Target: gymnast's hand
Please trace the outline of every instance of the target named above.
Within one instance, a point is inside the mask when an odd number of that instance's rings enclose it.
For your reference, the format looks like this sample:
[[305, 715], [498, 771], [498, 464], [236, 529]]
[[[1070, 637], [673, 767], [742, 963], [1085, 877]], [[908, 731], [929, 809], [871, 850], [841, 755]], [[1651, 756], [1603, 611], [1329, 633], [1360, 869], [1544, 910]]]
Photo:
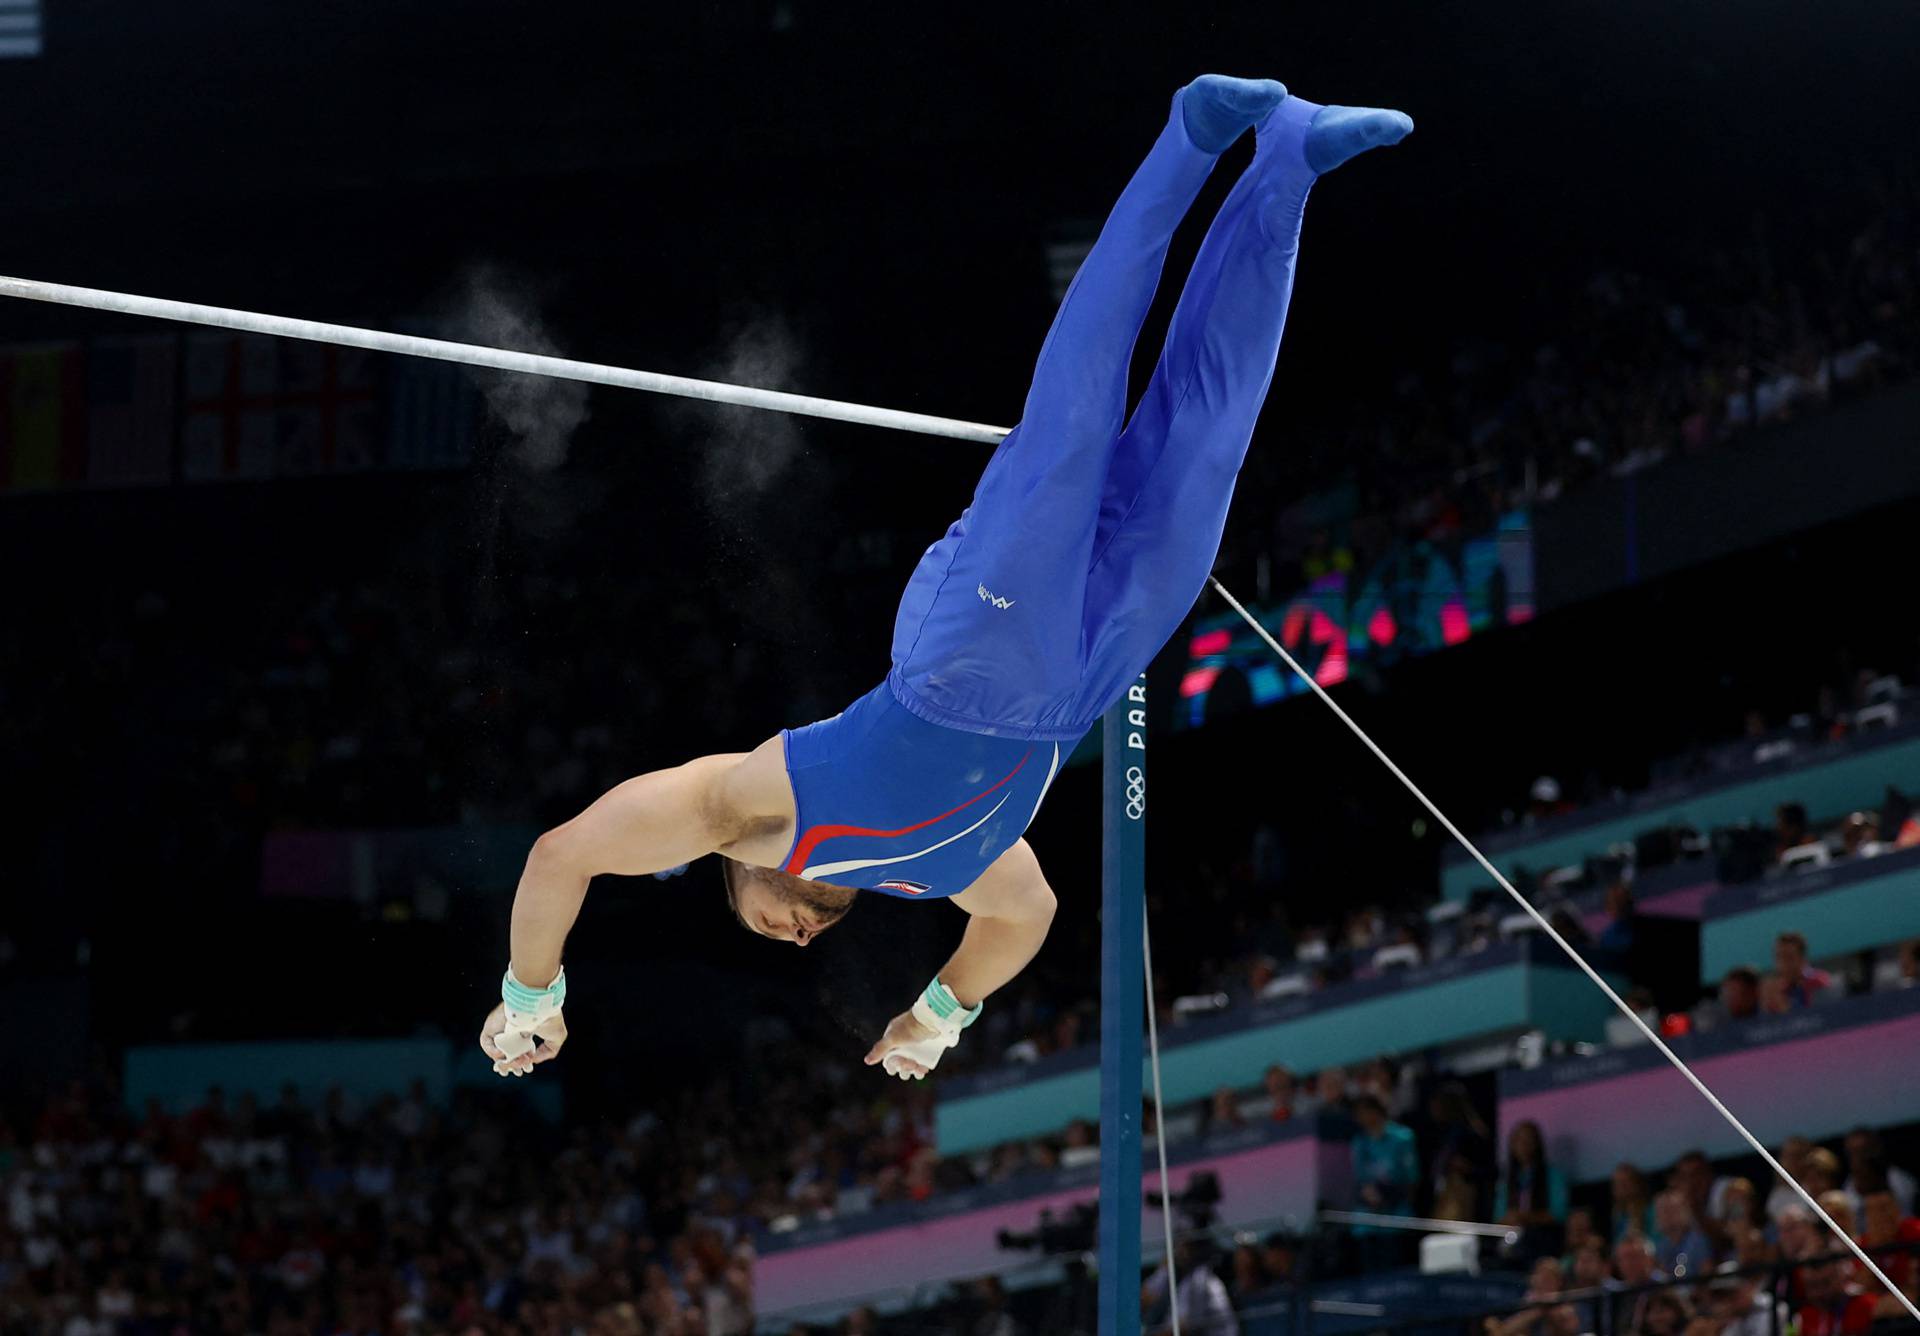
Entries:
[[489, 1013], [479, 1037], [479, 1044], [499, 1075], [526, 1076], [539, 1064], [556, 1058], [568, 1037], [564, 1018], [557, 1010], [528, 1030], [509, 1035], [507, 1007], [504, 1001]]
[[880, 1065], [885, 1072], [902, 1080], [923, 1079], [936, 1065], [941, 1055], [955, 1041], [926, 1025], [910, 1010], [899, 1015], [891, 1021], [883, 1035], [871, 1048], [864, 1059], [866, 1066]]

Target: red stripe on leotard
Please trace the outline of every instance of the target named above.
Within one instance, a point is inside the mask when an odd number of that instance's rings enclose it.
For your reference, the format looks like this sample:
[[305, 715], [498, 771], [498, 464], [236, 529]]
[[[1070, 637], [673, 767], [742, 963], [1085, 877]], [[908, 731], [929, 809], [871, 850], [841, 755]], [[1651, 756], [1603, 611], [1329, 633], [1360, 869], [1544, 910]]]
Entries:
[[954, 808], [937, 816], [897, 830], [881, 830], [848, 825], [822, 825], [808, 828], [798, 841], [783, 870], [797, 876], [810, 862], [815, 849], [827, 840], [847, 836], [863, 836], [875, 838], [895, 838], [938, 823], [974, 805], [1013, 780], [1033, 754], [1030, 749], [1022, 759], [1002, 780]]

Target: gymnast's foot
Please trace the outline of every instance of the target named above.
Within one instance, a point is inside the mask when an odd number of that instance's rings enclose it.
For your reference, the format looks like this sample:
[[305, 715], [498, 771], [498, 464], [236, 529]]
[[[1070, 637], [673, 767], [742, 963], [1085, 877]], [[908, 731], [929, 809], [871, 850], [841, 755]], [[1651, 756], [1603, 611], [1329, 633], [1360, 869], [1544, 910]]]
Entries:
[[1304, 136], [1303, 153], [1309, 168], [1316, 174], [1327, 173], [1365, 150], [1397, 143], [1414, 129], [1412, 118], [1400, 111], [1340, 106], [1325, 106], [1313, 114]]
[[1223, 152], [1246, 130], [1259, 123], [1287, 97], [1287, 88], [1274, 80], [1251, 80], [1211, 74], [1199, 77], [1183, 89], [1182, 114], [1186, 133], [1194, 145], [1209, 155]]

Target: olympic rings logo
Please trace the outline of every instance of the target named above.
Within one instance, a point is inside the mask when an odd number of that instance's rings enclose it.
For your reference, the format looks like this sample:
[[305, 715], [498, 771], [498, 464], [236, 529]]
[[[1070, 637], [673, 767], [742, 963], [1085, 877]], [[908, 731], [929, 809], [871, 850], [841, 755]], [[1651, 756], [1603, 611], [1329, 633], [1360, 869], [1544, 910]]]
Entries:
[[1139, 820], [1144, 816], [1146, 791], [1143, 771], [1139, 766], [1128, 767], [1126, 774], [1126, 795], [1125, 811], [1129, 819]]

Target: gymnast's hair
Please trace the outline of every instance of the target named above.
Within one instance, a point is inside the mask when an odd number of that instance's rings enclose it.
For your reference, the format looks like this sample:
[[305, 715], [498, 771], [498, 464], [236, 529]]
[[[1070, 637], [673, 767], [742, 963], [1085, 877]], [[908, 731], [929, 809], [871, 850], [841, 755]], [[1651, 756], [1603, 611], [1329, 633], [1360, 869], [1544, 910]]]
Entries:
[[806, 908], [821, 928], [832, 926], [847, 914], [857, 893], [855, 889], [810, 881], [788, 874], [749, 865], [718, 854], [728, 905], [738, 922], [750, 931], [757, 931], [744, 917], [739, 900], [741, 890], [749, 879], [757, 877], [765, 881], [782, 904], [797, 902]]
[[751, 930], [740, 909], [738, 895], [744, 873], [743, 864], [719, 854], [718, 858], [721, 870], [724, 888], [729, 908], [740, 925]]

